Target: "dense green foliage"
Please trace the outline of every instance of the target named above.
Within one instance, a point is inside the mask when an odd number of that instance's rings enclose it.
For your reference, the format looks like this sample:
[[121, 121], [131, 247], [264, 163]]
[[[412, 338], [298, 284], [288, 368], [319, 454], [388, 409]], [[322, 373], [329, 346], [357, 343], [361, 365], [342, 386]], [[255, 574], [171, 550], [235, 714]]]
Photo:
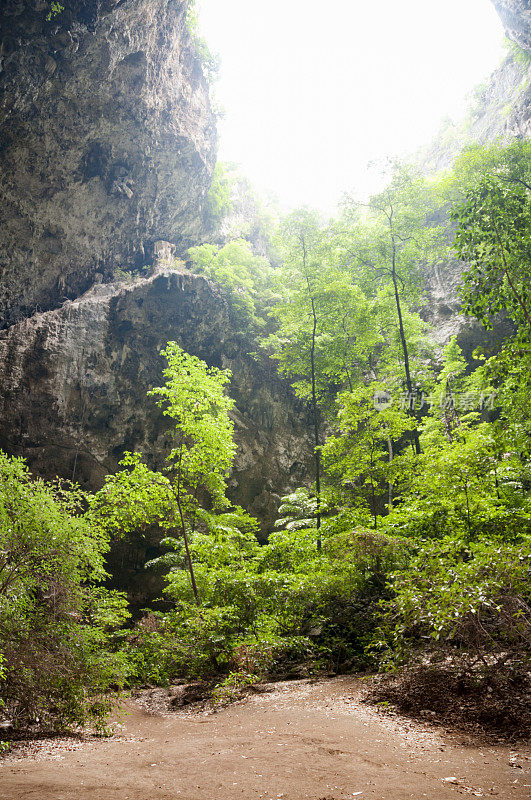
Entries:
[[465, 312], [476, 317], [487, 327], [492, 326], [492, 317], [504, 310], [517, 322], [527, 323], [531, 327], [531, 307], [528, 299], [531, 264], [531, 235], [530, 192], [523, 185], [511, 185], [494, 178], [485, 178], [468, 193], [466, 199], [454, 212], [452, 216], [458, 223], [455, 248], [460, 258], [467, 263], [467, 269], [463, 276], [462, 291]]
[[[427, 654], [422, 644], [425, 633], [437, 641], [437, 652], [456, 652], [473, 663], [482, 647], [489, 651], [488, 672], [504, 668], [530, 652], [529, 628], [517, 621], [529, 612], [529, 597], [524, 588], [529, 572], [530, 497], [530, 401], [529, 294], [531, 287], [529, 142], [507, 147], [474, 148], [460, 158], [453, 173], [435, 184], [400, 172], [388, 189], [365, 209], [348, 202], [340, 219], [326, 228], [314, 220], [311, 247], [305, 247], [299, 232], [298, 245], [309, 269], [301, 272], [301, 302], [294, 293], [297, 284], [290, 259], [285, 257], [286, 301], [277, 307], [278, 332], [269, 337], [282, 368], [302, 397], [311, 398], [313, 358], [315, 395], [330, 435], [322, 448], [326, 478], [319, 495], [327, 517], [321, 534], [370, 524], [391, 538], [412, 543], [415, 560], [410, 572], [397, 572], [387, 587], [394, 597], [383, 604], [392, 663]], [[468, 365], [454, 339], [438, 357], [415, 310], [422, 301], [425, 268], [443, 269], [453, 250], [466, 264], [460, 291], [464, 310], [489, 329], [501, 313], [512, 318], [517, 333], [498, 343], [494, 354]], [[424, 584], [440, 605], [440, 615], [475, 629], [474, 615], [490, 614], [493, 635], [456, 639], [454, 629], [444, 627], [419, 595], [416, 626], [407, 619], [408, 575]], [[441, 226], [442, 208], [450, 202], [457, 231]], [[509, 562], [522, 570], [518, 582], [511, 579], [498, 553], [507, 552]], [[438, 571], [431, 573], [427, 553], [436, 546]], [[455, 579], [453, 594], [443, 589], [443, 578], [450, 573]], [[344, 283], [327, 315], [327, 302], [337, 288], [339, 274]], [[479, 577], [489, 562], [489, 580]], [[498, 607], [507, 593], [511, 603]], [[515, 626], [522, 632], [514, 639]]]
[[106, 695], [111, 685], [119, 685], [123, 680], [125, 669], [123, 657], [110, 653], [109, 633], [128, 617], [124, 598], [97, 585], [105, 577], [104, 555], [108, 548], [108, 539], [98, 526], [79, 512], [84, 498], [76, 489], [32, 479], [21, 460], [8, 458], [0, 452], [0, 648], [2, 671], [0, 678], [2, 710], [16, 728], [38, 722], [43, 728], [91, 723], [102, 727], [113, 704]]
[[238, 239], [221, 246], [207, 244], [189, 249], [189, 254], [193, 271], [209, 278], [219, 284], [230, 303], [230, 309], [235, 329], [244, 333], [253, 333], [265, 326], [267, 314], [277, 298], [273, 283], [274, 270], [265, 258], [255, 255], [249, 242], [243, 239]]
[[265, 673], [282, 674], [298, 668], [298, 674], [310, 674], [319, 668], [358, 667], [366, 663], [365, 651], [379, 600], [384, 592], [386, 575], [403, 560], [402, 547], [359, 528], [351, 534], [327, 535], [320, 553], [315, 550], [315, 539], [310, 530], [283, 531], [271, 534], [268, 544], [260, 546], [253, 534], [234, 531], [195, 535], [191, 547], [202, 604], [194, 608], [192, 595], [181, 564], [174, 564], [168, 576], [167, 595], [175, 602], [175, 610], [163, 613], [150, 613], [136, 626], [133, 636], [135, 657], [142, 680], [168, 682], [177, 677], [211, 678], [220, 673], [243, 671], [259, 678]]
[[168, 364], [163, 373], [167, 380], [164, 386], [154, 388], [150, 393], [173, 421], [171, 433], [172, 444], [166, 458], [167, 464], [165, 474], [153, 472], [141, 462], [141, 454], [127, 454], [122, 462], [124, 470], [108, 477], [104, 486], [96, 496], [92, 505], [92, 515], [106, 528], [121, 533], [156, 524], [166, 533], [182, 537], [192, 590], [196, 603], [200, 602], [189, 538], [197, 523], [216, 519], [206, 510], [221, 511], [227, 507], [226, 483], [235, 452], [232, 439], [233, 425], [228, 414], [234, 402], [224, 394], [224, 386], [230, 379], [230, 373], [207, 365], [199, 359], [186, 353], [174, 342], [170, 342], [162, 353]]
[[[431, 653], [457, 653], [462, 662], [488, 656], [489, 673], [521, 657], [529, 649], [529, 629], [520, 619], [528, 608], [529, 538], [531, 523], [528, 411], [521, 408], [529, 394], [526, 303], [529, 284], [526, 144], [463, 154], [454, 172], [435, 185], [401, 170], [386, 191], [365, 207], [347, 201], [341, 217], [327, 225], [308, 208], [292, 213], [279, 227], [275, 244], [282, 266], [272, 274], [256, 261], [257, 273], [278, 295], [272, 311], [275, 326], [263, 344], [312, 411], [316, 449], [315, 471], [305, 486], [283, 499], [275, 532], [261, 548], [250, 530], [196, 535], [192, 546], [206, 614], [199, 617], [205, 637], [199, 662], [187, 655], [193, 676], [226, 671], [230, 686], [238, 685], [239, 652], [254, 653], [257, 661], [243, 676], [278, 671], [286, 646], [305, 669], [396, 664]], [[423, 301], [425, 268], [442, 268], [452, 255], [452, 249], [467, 262], [461, 289], [465, 312], [488, 327], [499, 312], [510, 314], [518, 327], [515, 336], [499, 343], [496, 354], [468, 364], [455, 338], [439, 354], [416, 310]], [[169, 633], [162, 641], [190, 641], [187, 625], [194, 627], [190, 593], [175, 552], [166, 592], [177, 607], [160, 621]], [[210, 276], [233, 291], [258, 287], [241, 268], [240, 241], [233, 247], [198, 249], [210, 262]], [[453, 202], [454, 235], [438, 209]], [[184, 667], [172, 663], [167, 679]], [[501, 255], [496, 226], [504, 244]]]
[[[283, 218], [265, 251], [279, 255], [274, 265], [245, 238], [190, 250], [192, 269], [219, 285], [243, 341], [269, 355], [311, 413], [315, 459], [306, 483], [283, 498], [274, 532], [261, 545], [256, 520], [226, 500], [227, 483], [235, 452], [228, 372], [214, 368], [168, 343], [164, 384], [150, 391], [170, 421], [165, 470], [154, 472], [138, 453], [124, 455], [121, 468], [93, 498], [30, 478], [21, 461], [1, 459], [0, 604], [0, 681], [5, 714], [25, 724], [35, 716], [65, 725], [105, 717], [100, 695], [110, 683], [166, 683], [186, 677], [211, 682], [215, 704], [221, 704], [266, 675], [308, 675], [322, 669], [398, 668], [406, 663], [466, 676], [471, 686], [522, 686], [531, 653], [530, 607], [531, 473], [531, 151], [528, 142], [472, 150], [463, 153], [452, 172], [429, 181], [401, 167], [385, 191], [364, 206], [347, 199], [338, 218], [327, 223], [307, 208]], [[163, 553], [145, 565], [165, 573], [164, 611], [151, 609], [119, 633], [112, 630], [124, 616], [123, 598], [98, 588], [109, 539], [152, 534], [157, 531]], [[467, 360], [456, 337], [443, 348], [436, 346], [420, 312], [426, 301], [426, 271], [441, 271], [456, 257], [464, 262], [460, 291], [463, 312], [488, 331], [503, 318], [505, 334]], [[222, 173], [212, 193], [212, 216], [219, 218], [231, 195]]]

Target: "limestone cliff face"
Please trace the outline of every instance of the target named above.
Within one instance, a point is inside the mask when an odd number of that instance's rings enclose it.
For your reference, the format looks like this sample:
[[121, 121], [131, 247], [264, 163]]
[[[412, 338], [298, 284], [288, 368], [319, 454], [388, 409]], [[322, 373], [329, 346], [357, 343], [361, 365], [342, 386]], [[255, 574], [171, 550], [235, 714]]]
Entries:
[[[495, 142], [506, 142], [531, 137], [531, 63], [513, 53], [508, 55], [484, 86], [477, 89], [467, 117], [457, 125], [447, 121], [433, 141], [417, 155], [417, 159], [424, 172], [433, 173], [450, 168], [463, 148], [471, 144], [485, 145]], [[478, 345], [488, 348], [511, 330], [501, 321], [499, 328], [487, 333], [474, 319], [464, 317], [459, 313], [461, 305], [457, 291], [464, 265], [456, 260], [446, 263], [432, 266], [426, 275], [427, 301], [422, 313], [433, 326], [432, 336], [442, 347], [454, 334], [468, 357]], [[531, 3], [527, 0], [492, 0], [506, 28], [507, 36], [531, 54]], [[441, 211], [441, 222], [445, 215]]]
[[38, 0], [6, 0], [2, 5], [0, 61], [0, 326], [56, 306], [88, 289], [97, 280], [109, 280], [116, 269], [132, 270], [150, 261], [153, 241], [163, 239], [173, 242], [180, 251], [197, 242], [201, 229], [201, 207], [209, 182], [215, 156], [215, 127], [205, 80], [185, 24], [185, 0], [89, 0], [65, 3], [68, 9], [51, 20], [45, 20], [49, 4]]
[[57, 474], [78, 480], [92, 488], [101, 484], [106, 473], [115, 470], [124, 450], [141, 450], [153, 467], [161, 465], [168, 450], [167, 421], [146, 391], [162, 382], [163, 359], [157, 355], [170, 339], [213, 365], [233, 370], [230, 392], [236, 401], [235, 418], [238, 453], [231, 481], [231, 497], [257, 515], [267, 529], [274, 517], [281, 493], [304, 482], [310, 448], [304, 414], [276, 374], [272, 362], [257, 362], [247, 355], [252, 343], [235, 331], [228, 306], [214, 285], [202, 277], [166, 269], [148, 278], [137, 279], [128, 284], [99, 285], [57, 310], [36, 314], [0, 333], [0, 448], [25, 456], [34, 471], [49, 478]]
[[494, 5], [505, 27], [507, 36], [514, 41], [522, 48], [528, 52], [531, 52], [531, 3], [527, 0], [493, 0]]
[[472, 144], [486, 145], [498, 141], [506, 142], [531, 136], [531, 65], [510, 54], [484, 85], [476, 88], [468, 112], [464, 119], [456, 123], [446, 120], [433, 140], [420, 150], [416, 157], [424, 172], [433, 173], [450, 168], [463, 148]]
[[[64, 12], [47, 21], [50, 4], [39, 0], [5, 0], [0, 33], [0, 287], [0, 446], [8, 452], [24, 455], [33, 471], [43, 476], [73, 478], [92, 490], [100, 486], [106, 473], [115, 470], [124, 450], [141, 450], [153, 467], [162, 465], [167, 448], [167, 421], [146, 392], [162, 382], [163, 361], [158, 354], [170, 339], [213, 365], [228, 367], [235, 373], [230, 389], [237, 402], [235, 415], [238, 456], [231, 479], [231, 496], [259, 517], [265, 528], [272, 523], [281, 493], [304, 482], [309, 448], [303, 411], [276, 375], [273, 364], [255, 362], [247, 353], [256, 347], [235, 329], [229, 308], [216, 287], [201, 277], [169, 270], [167, 254], [179, 256], [203, 237], [202, 205], [215, 161], [216, 132], [207, 85], [185, 22], [186, 0], [69, 0]], [[139, 277], [139, 267], [152, 264], [151, 278]]]

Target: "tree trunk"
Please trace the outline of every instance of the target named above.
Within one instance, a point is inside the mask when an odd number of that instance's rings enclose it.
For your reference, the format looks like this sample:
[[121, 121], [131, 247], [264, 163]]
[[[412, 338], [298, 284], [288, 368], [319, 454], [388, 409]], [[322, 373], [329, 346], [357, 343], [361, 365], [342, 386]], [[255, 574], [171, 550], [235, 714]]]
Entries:
[[303, 252], [303, 264], [307, 287], [311, 306], [313, 322], [310, 357], [312, 402], [312, 409], [314, 433], [314, 444], [315, 480], [317, 507], [316, 516], [316, 525], [318, 533], [317, 544], [317, 549], [319, 553], [322, 548], [322, 540], [320, 535], [321, 521], [321, 477], [320, 432], [319, 415], [317, 399], [315, 359], [315, 350], [317, 326], [317, 317], [314, 300], [311, 289], [307, 268], [307, 257], [306, 244], [303, 234], [300, 238]]
[[[399, 329], [403, 353], [406, 379], [406, 384], [408, 392], [408, 413], [415, 419], [414, 409], [411, 406], [414, 397], [410, 369], [409, 355], [403, 322], [401, 306], [396, 273], [396, 245], [393, 234], [391, 232], [392, 240], [392, 267], [391, 274], [393, 283], [395, 299], [399, 324]], [[418, 430], [415, 428], [412, 432], [412, 440], [416, 454], [420, 456], [421, 450]]]
[[318, 533], [317, 548], [320, 552], [323, 544], [319, 533], [321, 526], [321, 518], [320, 505], [321, 495], [320, 472], [321, 472], [319, 414], [317, 404], [316, 382], [315, 371], [315, 345], [317, 322], [313, 297], [311, 301], [312, 306], [313, 322], [311, 356], [312, 403], [313, 409], [314, 433], [315, 454], [316, 492], [317, 505], [316, 522]]
[[200, 601], [196, 582], [195, 578], [195, 574], [191, 557], [187, 532], [181, 503], [179, 497], [177, 496], [178, 507], [181, 520], [181, 524], [187, 559], [191, 583], [192, 588], [196, 604], [200, 607]]
[[[388, 511], [391, 511], [393, 508], [393, 483], [389, 479], [388, 486]], [[389, 457], [389, 464], [391, 465], [394, 459], [394, 455], [392, 439], [388, 436], [387, 442]]]
[[184, 514], [182, 506], [180, 490], [181, 490], [181, 471], [182, 449], [182, 440], [181, 445], [177, 476], [177, 488], [171, 486], [177, 503], [181, 524], [181, 528], [185, 546], [186, 556], [192, 589], [197, 606], [200, 606], [200, 600], [196, 582], [194, 569], [189, 546], [189, 542], [186, 527]]

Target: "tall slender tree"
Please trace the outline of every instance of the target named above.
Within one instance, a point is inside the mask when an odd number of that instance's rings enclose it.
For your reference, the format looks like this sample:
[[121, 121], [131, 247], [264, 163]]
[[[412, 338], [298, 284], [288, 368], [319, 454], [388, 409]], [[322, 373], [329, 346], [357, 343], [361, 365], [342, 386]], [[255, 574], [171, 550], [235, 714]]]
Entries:
[[[323, 422], [326, 417], [334, 417], [336, 412], [334, 399], [340, 389], [352, 389], [362, 374], [368, 354], [382, 339], [372, 324], [369, 304], [363, 291], [354, 284], [350, 275], [336, 266], [330, 251], [326, 229], [321, 227], [318, 214], [303, 208], [290, 215], [281, 227], [279, 238], [279, 248], [284, 260], [280, 278], [280, 292], [283, 299], [273, 311], [278, 326], [276, 332], [266, 339], [265, 344], [279, 363], [280, 372], [290, 378], [297, 394], [308, 402], [311, 411], [313, 431], [315, 494], [317, 500], [316, 523], [319, 532], [321, 527], [322, 474], [321, 451], [323, 444]], [[321, 547], [321, 537], [318, 533], [317, 547]]]
[[[423, 288], [423, 270], [428, 263], [445, 260], [448, 256], [445, 226], [438, 225], [433, 189], [422, 179], [413, 177], [405, 170], [399, 170], [386, 190], [371, 199], [369, 204], [363, 205], [351, 200], [346, 203], [342, 220], [338, 228], [341, 256], [345, 268], [351, 270], [354, 280], [361, 284], [368, 294], [384, 296], [388, 287], [392, 295], [395, 312], [395, 323], [400, 343], [404, 385], [407, 392], [407, 403], [411, 417], [415, 418], [415, 405], [417, 387], [412, 366], [412, 351], [415, 345], [408, 336], [409, 321], [413, 319], [411, 309], [422, 302]], [[410, 434], [412, 445], [418, 456], [421, 451], [418, 429], [413, 427]]]
[[316, 513], [316, 523], [318, 531], [317, 548], [321, 548], [320, 526], [321, 527], [321, 420], [319, 402], [324, 389], [321, 340], [322, 330], [319, 297], [321, 286], [321, 262], [319, 256], [321, 237], [321, 228], [318, 214], [303, 208], [287, 217], [280, 230], [279, 241], [283, 262], [282, 288], [285, 300], [273, 311], [280, 329], [266, 340], [267, 346], [271, 348], [279, 362], [280, 371], [294, 380], [294, 385], [298, 395], [310, 401], [313, 429], [315, 494], [317, 502]]

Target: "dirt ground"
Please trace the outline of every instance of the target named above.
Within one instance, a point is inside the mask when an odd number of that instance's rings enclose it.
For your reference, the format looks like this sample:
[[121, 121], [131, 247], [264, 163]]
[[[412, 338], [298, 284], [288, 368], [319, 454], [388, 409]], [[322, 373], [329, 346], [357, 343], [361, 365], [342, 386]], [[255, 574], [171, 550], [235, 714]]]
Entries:
[[518, 800], [531, 797], [531, 749], [524, 746], [505, 746], [473, 740], [470, 736], [448, 733], [395, 716], [390, 716], [359, 702], [360, 684], [355, 678], [341, 677], [315, 683], [303, 681], [276, 684], [272, 692], [250, 697], [216, 713], [161, 712], [128, 700], [123, 724], [113, 738], [78, 742], [74, 740], [47, 741], [19, 750], [0, 761], [0, 800], [224, 800], [341, 800], [358, 797], [362, 800], [443, 800], [462, 795]]

